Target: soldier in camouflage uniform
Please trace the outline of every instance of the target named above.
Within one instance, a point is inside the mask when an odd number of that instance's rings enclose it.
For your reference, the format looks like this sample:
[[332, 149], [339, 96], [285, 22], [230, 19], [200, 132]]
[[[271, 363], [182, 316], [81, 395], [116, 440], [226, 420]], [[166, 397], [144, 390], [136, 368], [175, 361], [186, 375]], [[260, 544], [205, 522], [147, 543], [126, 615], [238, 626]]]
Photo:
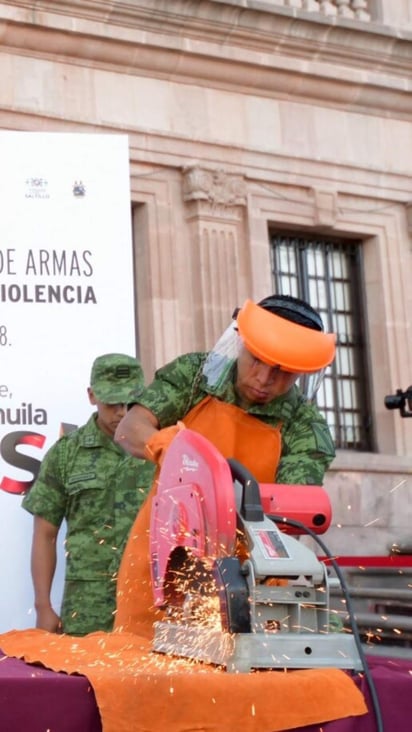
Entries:
[[[301, 373], [318, 374], [334, 357], [334, 335], [323, 333], [323, 325], [319, 315], [308, 303], [289, 296], [272, 296], [261, 301], [259, 310], [266, 310], [265, 315], [275, 315], [272, 326], [270, 319], [262, 323], [263, 328], [282, 326], [281, 319], [291, 325], [290, 338], [296, 342], [302, 353], [289, 353], [283, 340], [290, 332], [280, 333], [273, 356], [268, 352], [267, 361], [262, 354], [262, 349], [270, 349], [271, 345], [266, 342], [269, 334], [263, 331], [260, 342], [249, 335], [248, 329], [260, 326], [259, 318], [253, 319], [255, 312], [251, 307], [252, 319], [243, 325], [244, 333], [235, 320], [211, 353], [187, 353], [157, 371], [154, 380], [138, 399], [138, 404], [129, 411], [116, 430], [115, 439], [134, 455], [150, 457], [146, 444], [154, 431], [174, 425], [167, 437], [173, 436], [178, 420], [196, 429], [196, 423], [186, 418], [196, 406], [207, 398], [235, 406], [259, 422], [280, 430], [281, 445], [275, 473], [270, 474], [269, 481], [282, 483], [321, 484], [326, 470], [335, 456], [334, 446], [327, 423], [312, 400], [308, 398], [295, 383]], [[307, 335], [307, 349], [325, 348], [317, 359], [305, 353]], [[209, 435], [198, 429], [214, 442], [217, 421], [213, 421]], [[289, 359], [291, 371], [285, 366], [272, 363]], [[161, 441], [163, 437], [154, 435], [154, 439]], [[249, 301], [249, 306], [258, 307]]]
[[[233, 322], [210, 353], [192, 353], [181, 356], [156, 372], [155, 378], [125, 415], [115, 433], [115, 440], [135, 456], [145, 457], [160, 466], [171, 441], [179, 430], [185, 427], [201, 433], [227, 458], [234, 458], [244, 465], [260, 483], [321, 484], [325, 473], [335, 454], [333, 442], [327, 423], [313, 402], [305, 396], [296, 382], [319, 374], [333, 360], [335, 353], [335, 335], [324, 332], [321, 317], [308, 303], [293, 297], [273, 295], [256, 304], [248, 300], [241, 309], [235, 312]], [[152, 498], [156, 489], [155, 483], [132, 528], [119, 571], [115, 628], [145, 634], [156, 618], [150, 586], [148, 533]]]
[[[276, 473], [269, 482], [322, 485], [324, 473], [335, 455], [334, 447], [330, 432], [323, 417], [314, 403], [307, 401], [295, 384], [287, 393], [265, 403], [253, 402], [248, 405], [247, 413], [268, 425], [282, 425], [281, 429], [282, 443], [281, 456]], [[177, 358], [172, 362], [157, 371], [155, 380], [145, 391], [138, 403], [155, 414], [161, 428], [176, 424], [180, 419], [186, 426], [190, 426], [184, 416], [209, 394], [226, 403], [239, 406], [240, 398], [235, 385], [235, 379], [230, 374], [225, 382], [216, 388], [209, 387], [203, 377], [196, 383], [205, 361], [205, 355], [201, 353], [190, 353]], [[213, 443], [213, 434], [209, 438]]]
[[[113, 441], [115, 429], [127, 410], [127, 404], [143, 390], [144, 380], [140, 364], [130, 356], [115, 353], [99, 356], [93, 363], [88, 391], [89, 402], [97, 408], [85, 425], [60, 438], [48, 451], [42, 462], [37, 479], [23, 501], [23, 507], [35, 516], [32, 549], [32, 571], [37, 619], [37, 627], [53, 632], [62, 632], [79, 636], [98, 630], [111, 631], [114, 622], [116, 578], [121, 556], [133, 521], [152, 483], [154, 466], [146, 461], [134, 458]], [[67, 522], [66, 543], [66, 564], [64, 593], [60, 615], [52, 608], [50, 594], [56, 563], [56, 538], [64, 518]]]

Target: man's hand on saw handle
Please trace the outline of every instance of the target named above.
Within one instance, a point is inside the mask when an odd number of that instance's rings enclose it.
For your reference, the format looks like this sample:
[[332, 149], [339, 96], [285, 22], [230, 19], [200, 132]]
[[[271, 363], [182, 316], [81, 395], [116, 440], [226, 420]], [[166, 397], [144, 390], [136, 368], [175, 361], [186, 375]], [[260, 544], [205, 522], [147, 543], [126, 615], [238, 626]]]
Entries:
[[174, 438], [185, 426], [183, 422], [179, 421], [176, 424], [162, 429], [155, 432], [145, 444], [144, 452], [144, 456], [146, 459], [156, 463], [161, 466], [168, 447]]
[[119, 444], [123, 449], [138, 458], [144, 458], [160, 465], [166, 450], [173, 438], [184, 426], [183, 422], [179, 422], [175, 425], [161, 429], [157, 418], [151, 411], [140, 405], [136, 404], [130, 408], [117, 427], [114, 438], [115, 442]]

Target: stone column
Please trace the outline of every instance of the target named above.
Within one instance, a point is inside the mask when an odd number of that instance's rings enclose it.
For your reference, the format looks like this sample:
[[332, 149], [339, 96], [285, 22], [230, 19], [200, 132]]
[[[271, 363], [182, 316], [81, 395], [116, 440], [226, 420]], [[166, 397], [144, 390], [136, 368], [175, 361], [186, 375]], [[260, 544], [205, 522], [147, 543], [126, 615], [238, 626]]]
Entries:
[[194, 300], [193, 305], [193, 316], [195, 324], [195, 340], [199, 349], [210, 349], [229, 323], [233, 310], [237, 305], [241, 305], [248, 294], [250, 282], [249, 249], [246, 242], [245, 219], [245, 211], [247, 200], [246, 182], [242, 176], [230, 174], [222, 170], [213, 170], [194, 165], [183, 169], [183, 196], [186, 206], [186, 218], [190, 233]]

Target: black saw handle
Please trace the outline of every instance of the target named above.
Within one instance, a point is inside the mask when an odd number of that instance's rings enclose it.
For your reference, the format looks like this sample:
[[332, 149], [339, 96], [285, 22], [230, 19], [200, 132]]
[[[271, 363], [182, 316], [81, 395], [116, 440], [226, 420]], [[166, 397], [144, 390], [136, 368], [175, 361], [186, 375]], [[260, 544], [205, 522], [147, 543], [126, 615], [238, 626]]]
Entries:
[[255, 478], [245, 466], [233, 458], [227, 459], [231, 472], [233, 480], [239, 482], [242, 488], [242, 498], [240, 512], [241, 516], [247, 521], [256, 522], [264, 520], [264, 514], [262, 506], [259, 485]]

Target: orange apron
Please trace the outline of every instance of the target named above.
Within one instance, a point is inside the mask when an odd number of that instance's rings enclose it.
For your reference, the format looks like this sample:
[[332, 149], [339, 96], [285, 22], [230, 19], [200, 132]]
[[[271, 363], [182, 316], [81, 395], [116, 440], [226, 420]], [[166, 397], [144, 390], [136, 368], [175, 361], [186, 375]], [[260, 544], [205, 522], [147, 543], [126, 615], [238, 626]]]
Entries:
[[[243, 464], [254, 476], [258, 482], [274, 482], [277, 467], [280, 459], [281, 445], [280, 425], [274, 429], [234, 405], [222, 402], [208, 395], [186, 415], [183, 421], [186, 427], [198, 432], [208, 439], [221, 453], [225, 458], [234, 458]], [[157, 489], [156, 476], [151, 490], [132, 527], [119, 570], [117, 586], [117, 607], [114, 626], [114, 631], [125, 631], [135, 633], [147, 638], [152, 638], [152, 626], [154, 621], [160, 619], [163, 615], [162, 611], [154, 608], [150, 574], [150, 552], [149, 531], [152, 499]]]

